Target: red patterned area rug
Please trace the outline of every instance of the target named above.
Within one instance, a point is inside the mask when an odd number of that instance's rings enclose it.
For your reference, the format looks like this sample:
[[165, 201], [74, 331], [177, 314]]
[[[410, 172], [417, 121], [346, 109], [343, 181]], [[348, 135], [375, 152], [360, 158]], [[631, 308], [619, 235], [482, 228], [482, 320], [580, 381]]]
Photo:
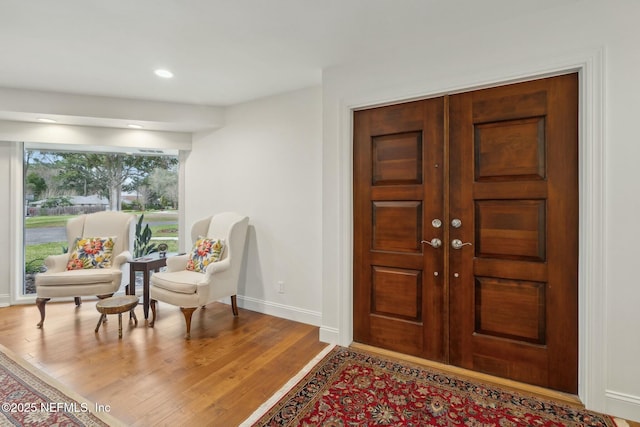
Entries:
[[81, 426], [122, 426], [125, 425], [109, 414], [110, 408], [90, 402], [64, 386], [0, 344], [0, 426], [58, 426], [62, 427]]
[[487, 384], [474, 382], [421, 366], [389, 360], [379, 356], [348, 348], [335, 347], [271, 407], [261, 414], [258, 410], [242, 425], [265, 426], [368, 426], [376, 425], [399, 426], [617, 426], [611, 417], [578, 408], [518, 393]]

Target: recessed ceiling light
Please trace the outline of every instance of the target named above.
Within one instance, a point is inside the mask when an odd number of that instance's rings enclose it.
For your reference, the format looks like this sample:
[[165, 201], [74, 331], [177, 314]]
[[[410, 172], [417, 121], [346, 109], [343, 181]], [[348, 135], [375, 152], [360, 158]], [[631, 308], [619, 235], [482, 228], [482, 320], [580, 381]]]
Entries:
[[173, 73], [171, 71], [164, 69], [157, 69], [154, 71], [157, 76], [164, 78], [171, 78], [173, 77]]
[[136, 129], [142, 129], [143, 127], [143, 126], [136, 124], [129, 124], [127, 125], [129, 128]]
[[38, 118], [37, 120], [44, 123], [57, 123], [57, 121], [52, 119], [46, 118]]

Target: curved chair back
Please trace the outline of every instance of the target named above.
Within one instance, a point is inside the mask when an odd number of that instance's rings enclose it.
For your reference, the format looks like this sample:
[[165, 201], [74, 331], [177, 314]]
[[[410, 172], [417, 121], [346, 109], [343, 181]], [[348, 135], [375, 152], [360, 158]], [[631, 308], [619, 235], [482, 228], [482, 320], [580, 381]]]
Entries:
[[242, 262], [242, 257], [245, 247], [249, 217], [232, 212], [224, 212], [198, 221], [192, 226], [191, 235], [193, 243], [201, 236], [212, 238], [224, 239], [226, 247], [222, 256], [221, 261], [231, 257], [231, 272], [227, 277], [232, 281], [237, 282]]
[[113, 254], [118, 254], [124, 251], [129, 251], [133, 240], [133, 227], [131, 227], [133, 220], [133, 215], [116, 211], [106, 211], [89, 214], [85, 214], [68, 220], [66, 228], [70, 251], [77, 237], [116, 237], [113, 250]]

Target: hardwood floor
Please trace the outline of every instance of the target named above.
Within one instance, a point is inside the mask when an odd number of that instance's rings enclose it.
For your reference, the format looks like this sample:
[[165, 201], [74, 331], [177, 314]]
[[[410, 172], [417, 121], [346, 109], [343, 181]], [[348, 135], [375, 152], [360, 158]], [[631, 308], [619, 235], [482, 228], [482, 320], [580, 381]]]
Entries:
[[[109, 316], [108, 321], [97, 334], [93, 332], [99, 317], [94, 301], [85, 301], [78, 310], [73, 303], [48, 303], [46, 320], [42, 331], [36, 328], [39, 317], [35, 304], [0, 308], [0, 344], [6, 346], [81, 395], [99, 404], [112, 406], [110, 414], [131, 426], [180, 426], [184, 425], [237, 426], [292, 377], [326, 346], [318, 341], [318, 328], [241, 309], [238, 317], [234, 318], [228, 305], [215, 303], [196, 311], [193, 316], [191, 341], [184, 340], [184, 320], [178, 308], [160, 303], [155, 329], [146, 328], [141, 306], [135, 309], [140, 323], [136, 327], [123, 316], [123, 338], [119, 341], [117, 316]], [[399, 359], [432, 366], [433, 362], [365, 346], [359, 347]], [[508, 386], [504, 381], [438, 364], [437, 368]], [[542, 391], [544, 397], [575, 404], [575, 398], [558, 396]], [[640, 423], [629, 422], [630, 427], [640, 427]], [[537, 392], [526, 388], [522, 391]]]
[[112, 315], [98, 333], [94, 332], [99, 317], [94, 301], [85, 301], [77, 310], [73, 303], [48, 303], [46, 319], [42, 331], [36, 328], [39, 316], [35, 305], [0, 308], [0, 344], [6, 346], [81, 395], [97, 403], [111, 406], [111, 414], [130, 426], [186, 425], [237, 426], [292, 377], [327, 345], [318, 340], [319, 328], [241, 309], [238, 317], [233, 317], [229, 305], [214, 303], [194, 312], [190, 342], [184, 339], [184, 319], [178, 308], [163, 304], [159, 305], [158, 318], [154, 328], [146, 327], [141, 307], [135, 308], [139, 322], [137, 328], [123, 314], [123, 338], [118, 340], [118, 317]]

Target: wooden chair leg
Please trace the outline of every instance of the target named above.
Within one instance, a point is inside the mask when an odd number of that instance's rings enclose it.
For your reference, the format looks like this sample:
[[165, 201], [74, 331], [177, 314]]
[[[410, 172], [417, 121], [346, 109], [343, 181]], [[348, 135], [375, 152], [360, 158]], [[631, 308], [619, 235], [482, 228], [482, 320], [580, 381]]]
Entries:
[[156, 300], [151, 299], [150, 302], [150, 306], [152, 313], [152, 318], [150, 322], [149, 323], [149, 327], [153, 328], [156, 318]]
[[232, 311], [234, 316], [238, 316], [238, 312], [237, 301], [236, 295], [232, 295], [234, 296], [231, 296], [231, 305]]
[[41, 319], [39, 323], [37, 325], [38, 328], [42, 328], [45, 317], [45, 304], [51, 299], [49, 298], [37, 298], [36, 301], [36, 305], [40, 313]]
[[193, 313], [197, 308], [198, 307], [182, 307], [180, 308], [183, 313], [185, 319], [186, 325], [186, 339], [190, 339], [191, 318]]
[[81, 304], [81, 298], [79, 297], [74, 297], [74, 301], [76, 306], [79, 307]]

